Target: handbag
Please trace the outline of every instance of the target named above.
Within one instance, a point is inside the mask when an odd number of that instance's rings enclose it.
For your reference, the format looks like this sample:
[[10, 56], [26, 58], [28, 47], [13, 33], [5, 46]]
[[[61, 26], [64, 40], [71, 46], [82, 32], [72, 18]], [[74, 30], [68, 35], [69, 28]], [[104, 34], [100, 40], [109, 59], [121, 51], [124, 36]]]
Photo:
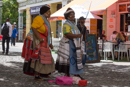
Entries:
[[56, 77], [56, 81], [47, 81], [50, 83], [55, 83], [59, 85], [72, 85], [73, 83], [73, 79], [70, 77], [62, 76], [64, 77]]
[[39, 48], [41, 48], [40, 52], [41, 54], [40, 55], [40, 59], [42, 64], [52, 64], [52, 57], [50, 49], [47, 47], [47, 48], [43, 46], [41, 47]]
[[40, 50], [40, 46], [39, 48], [37, 47], [41, 44], [39, 43], [35, 48], [33, 52], [32, 51], [32, 55], [31, 58], [37, 60], [39, 59]]

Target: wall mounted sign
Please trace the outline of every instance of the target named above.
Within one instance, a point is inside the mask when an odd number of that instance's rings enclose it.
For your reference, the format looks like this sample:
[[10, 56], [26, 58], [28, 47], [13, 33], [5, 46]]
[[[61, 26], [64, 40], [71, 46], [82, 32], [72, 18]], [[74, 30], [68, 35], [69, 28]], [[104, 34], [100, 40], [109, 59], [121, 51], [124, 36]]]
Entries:
[[109, 25], [109, 28], [114, 28], [114, 25]]
[[127, 11], [126, 10], [126, 4], [121, 4], [123, 5], [119, 5], [119, 12]]
[[110, 19], [110, 22], [113, 22], [113, 19]]
[[115, 15], [115, 10], [112, 10], [111, 13], [111, 15]]
[[39, 6], [35, 7], [31, 7], [30, 9], [30, 13], [31, 15], [38, 14], [39, 14], [40, 10], [40, 8], [43, 6]]

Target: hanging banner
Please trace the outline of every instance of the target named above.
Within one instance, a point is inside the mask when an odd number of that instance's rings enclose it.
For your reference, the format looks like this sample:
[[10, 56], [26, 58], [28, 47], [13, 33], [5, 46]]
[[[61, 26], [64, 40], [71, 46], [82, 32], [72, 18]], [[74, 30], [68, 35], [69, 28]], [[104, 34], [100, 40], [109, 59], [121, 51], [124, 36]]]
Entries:
[[90, 11], [94, 14], [97, 15], [106, 15], [106, 10], [101, 10], [97, 11]]
[[90, 33], [93, 34], [97, 34], [97, 19], [91, 19], [90, 22]]

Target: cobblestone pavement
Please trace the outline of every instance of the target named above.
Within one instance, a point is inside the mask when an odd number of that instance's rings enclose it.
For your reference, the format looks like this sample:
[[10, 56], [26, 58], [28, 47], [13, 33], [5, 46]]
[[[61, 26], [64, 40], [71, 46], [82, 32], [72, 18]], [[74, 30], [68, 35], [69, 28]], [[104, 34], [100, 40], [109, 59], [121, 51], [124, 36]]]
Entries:
[[[44, 79], [44, 81], [40, 82], [34, 80], [34, 77], [25, 75], [23, 74], [22, 69], [24, 60], [20, 57], [20, 53], [10, 53], [10, 55], [9, 56], [1, 55], [0, 53], [0, 87], [79, 87], [78, 85], [66, 86], [61, 86], [57, 85], [54, 83], [49, 83], [46, 81], [51, 80], [55, 80], [55, 78], [53, 77], [59, 76], [63, 76], [63, 74], [60, 74], [56, 72], [51, 75], [52, 79]], [[88, 80], [88, 86], [85, 87], [130, 87], [130, 66], [128, 65], [121, 65], [118, 63], [119, 64], [110, 63], [106, 64], [108, 63], [100, 64], [102, 63], [97, 64], [93, 64], [85, 65], [84, 69], [84, 73], [81, 76]], [[19, 54], [17, 55], [12, 55], [14, 54]], [[128, 63], [129, 65], [129, 62]]]

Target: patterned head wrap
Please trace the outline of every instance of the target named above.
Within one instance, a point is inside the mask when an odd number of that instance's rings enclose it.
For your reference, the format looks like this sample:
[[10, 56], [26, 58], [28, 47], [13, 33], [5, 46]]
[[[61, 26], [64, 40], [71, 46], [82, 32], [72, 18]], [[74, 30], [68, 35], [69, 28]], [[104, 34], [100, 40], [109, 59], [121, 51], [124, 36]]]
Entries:
[[67, 20], [67, 18], [71, 12], [75, 13], [73, 9], [72, 8], [68, 8], [64, 14], [64, 16]]
[[45, 13], [49, 10], [50, 10], [50, 6], [46, 4], [47, 5], [43, 5], [40, 9], [40, 13], [41, 15]]

